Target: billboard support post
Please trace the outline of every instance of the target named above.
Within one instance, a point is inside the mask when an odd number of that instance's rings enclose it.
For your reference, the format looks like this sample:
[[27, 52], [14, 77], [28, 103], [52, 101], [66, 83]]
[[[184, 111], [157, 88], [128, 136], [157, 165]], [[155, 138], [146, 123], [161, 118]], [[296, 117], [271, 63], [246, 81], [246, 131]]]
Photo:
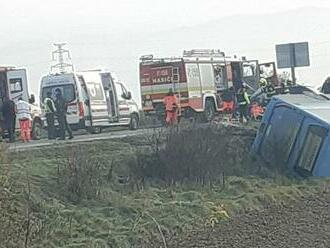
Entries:
[[296, 83], [295, 68], [296, 67], [291, 67], [291, 71], [292, 83], [293, 84], [295, 85]]

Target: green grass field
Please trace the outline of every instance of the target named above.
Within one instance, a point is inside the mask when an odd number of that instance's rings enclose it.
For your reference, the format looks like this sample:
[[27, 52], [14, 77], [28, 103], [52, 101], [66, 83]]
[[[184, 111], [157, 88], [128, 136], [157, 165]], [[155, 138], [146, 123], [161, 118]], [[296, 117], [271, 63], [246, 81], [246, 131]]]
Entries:
[[[328, 181], [290, 179], [281, 175], [270, 177], [261, 177], [257, 175], [241, 176], [232, 175], [225, 178], [225, 182], [203, 186], [193, 183], [189, 183], [167, 186], [156, 181], [145, 182], [143, 189], [137, 190], [126, 178], [123, 183], [120, 176], [128, 173], [126, 163], [137, 146], [142, 146], [148, 143], [146, 139], [139, 137], [120, 141], [105, 141], [61, 147], [48, 148], [26, 152], [7, 154], [9, 167], [1, 171], [7, 175], [10, 184], [2, 184], [2, 188], [10, 188], [13, 209], [0, 205], [1, 211], [7, 211], [3, 218], [14, 218], [16, 225], [2, 225], [0, 235], [6, 235], [5, 240], [0, 247], [24, 247], [27, 241], [28, 247], [144, 247], [168, 240], [184, 231], [201, 226], [218, 224], [227, 218], [223, 213], [227, 213], [229, 217], [247, 210], [258, 210], [270, 204], [284, 204], [294, 200], [302, 195], [317, 193]], [[76, 170], [71, 168], [84, 163], [86, 170]], [[91, 176], [95, 172], [95, 177]]]

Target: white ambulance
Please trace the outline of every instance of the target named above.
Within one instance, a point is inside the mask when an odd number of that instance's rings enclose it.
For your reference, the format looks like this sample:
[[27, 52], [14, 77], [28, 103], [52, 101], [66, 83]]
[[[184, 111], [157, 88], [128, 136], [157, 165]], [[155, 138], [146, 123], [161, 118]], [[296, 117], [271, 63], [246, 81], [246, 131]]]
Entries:
[[92, 70], [79, 72], [52, 74], [45, 76], [41, 79], [40, 92], [40, 101], [42, 105], [48, 92], [51, 92], [55, 101], [55, 93], [56, 89], [60, 89], [68, 105], [67, 116], [68, 122], [73, 130], [86, 129], [92, 133], [97, 133], [101, 132], [103, 128], [114, 126], [125, 126], [133, 130], [138, 129], [140, 117], [137, 104], [134, 101], [131, 94], [121, 82], [114, 80], [110, 72], [99, 70]]

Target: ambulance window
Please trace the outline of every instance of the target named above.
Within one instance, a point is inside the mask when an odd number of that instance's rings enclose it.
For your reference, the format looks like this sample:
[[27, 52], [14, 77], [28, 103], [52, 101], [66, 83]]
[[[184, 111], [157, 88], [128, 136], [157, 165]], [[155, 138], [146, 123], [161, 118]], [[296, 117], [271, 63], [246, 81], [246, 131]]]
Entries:
[[55, 99], [56, 99], [56, 93], [55, 93], [57, 89], [60, 89], [66, 102], [71, 102], [75, 100], [75, 90], [73, 85], [71, 84], [67, 84], [69, 85], [52, 86], [48, 87], [44, 87], [42, 90], [42, 101], [47, 97], [47, 93], [50, 92], [52, 93], [52, 98]]
[[82, 95], [83, 99], [87, 99], [89, 98], [88, 94], [88, 90], [85, 82], [83, 77], [82, 76], [78, 76], [78, 79], [82, 89]]
[[10, 92], [13, 93], [18, 93], [23, 91], [22, 79], [20, 78], [14, 78], [9, 80], [10, 82]]
[[117, 96], [119, 100], [125, 100], [124, 95], [124, 91], [122, 85], [119, 83], [115, 83], [116, 91]]

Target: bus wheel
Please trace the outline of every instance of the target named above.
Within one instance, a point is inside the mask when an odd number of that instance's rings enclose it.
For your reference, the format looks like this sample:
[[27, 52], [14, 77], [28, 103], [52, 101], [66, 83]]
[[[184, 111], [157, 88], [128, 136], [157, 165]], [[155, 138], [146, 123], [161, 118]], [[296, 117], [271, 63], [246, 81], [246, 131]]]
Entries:
[[139, 119], [137, 115], [136, 114], [132, 114], [131, 117], [129, 127], [130, 130], [137, 130], [139, 127]]
[[33, 122], [32, 131], [32, 139], [35, 140], [40, 140], [42, 137], [42, 126], [40, 121], [35, 121]]
[[204, 122], [208, 122], [212, 121], [213, 117], [214, 119], [215, 111], [215, 106], [213, 100], [207, 99], [205, 105], [205, 109], [203, 114], [203, 118]]

